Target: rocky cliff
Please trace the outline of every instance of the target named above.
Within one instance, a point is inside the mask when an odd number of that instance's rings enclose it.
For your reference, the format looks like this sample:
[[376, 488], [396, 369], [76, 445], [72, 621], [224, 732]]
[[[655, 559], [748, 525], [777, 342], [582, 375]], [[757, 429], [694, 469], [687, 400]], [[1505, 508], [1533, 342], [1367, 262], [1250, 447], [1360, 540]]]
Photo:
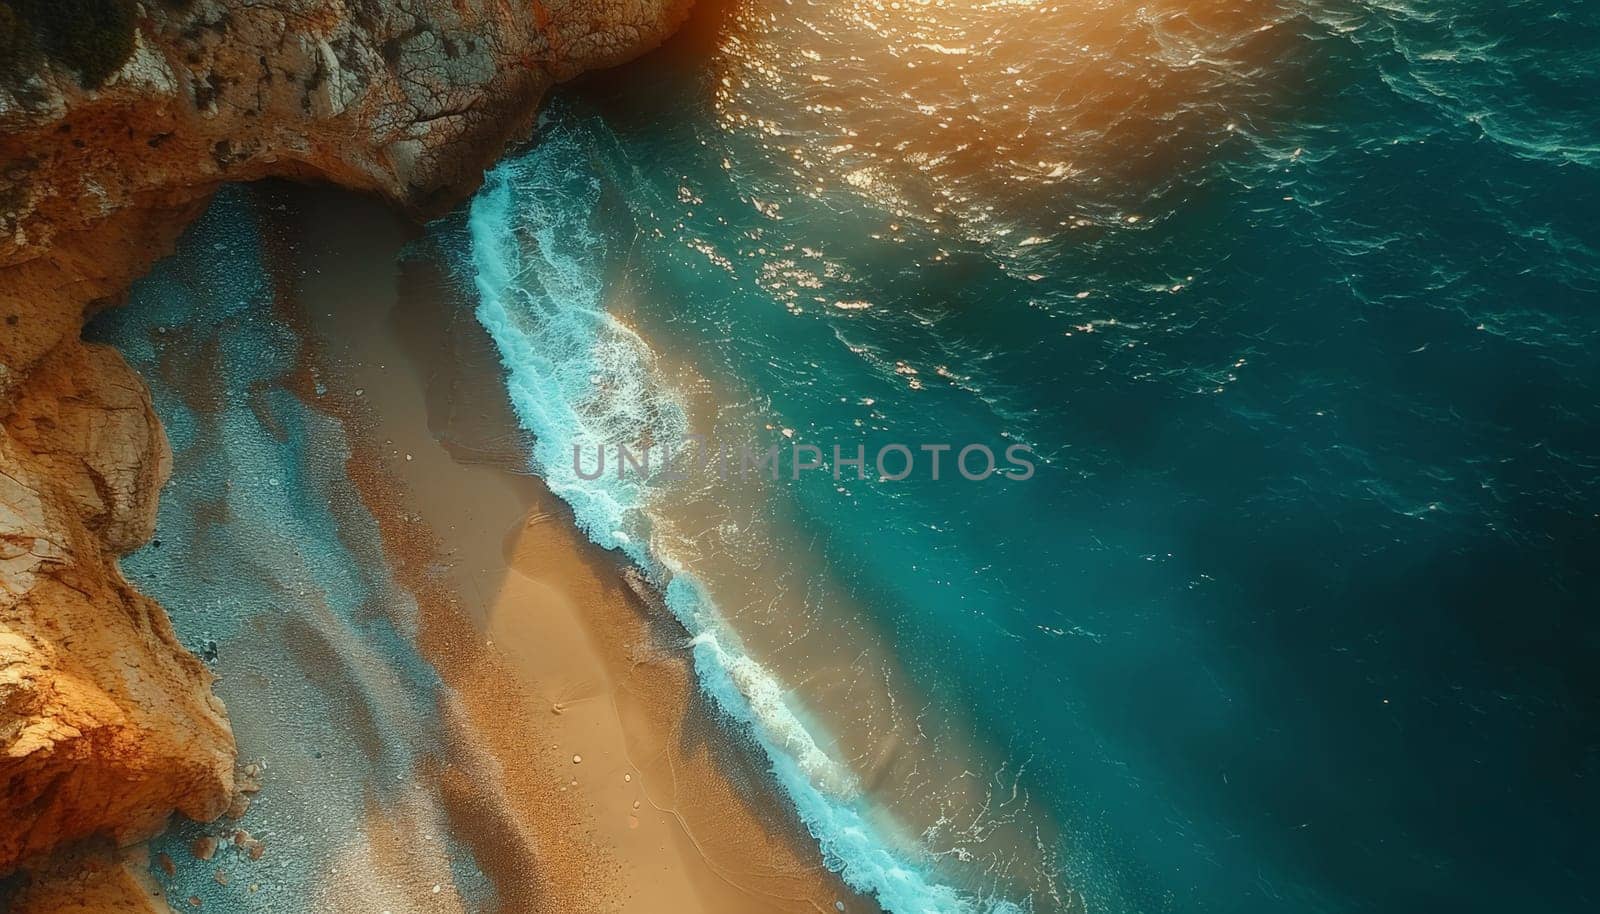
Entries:
[[113, 351], [80, 341], [81, 324], [94, 310], [113, 305], [223, 183], [275, 176], [321, 180], [378, 194], [416, 214], [436, 213], [463, 199], [509, 142], [526, 137], [543, 93], [556, 81], [637, 55], [661, 41], [687, 13], [687, 0], [0, 0], [0, 874], [92, 837], [129, 845], [158, 832], [173, 809], [202, 820], [222, 814], [233, 790], [234, 748], [224, 709], [211, 693], [209, 671], [175, 641], [162, 609], [130, 587], [116, 560], [151, 537], [158, 492], [169, 470], [167, 445], [142, 383]]

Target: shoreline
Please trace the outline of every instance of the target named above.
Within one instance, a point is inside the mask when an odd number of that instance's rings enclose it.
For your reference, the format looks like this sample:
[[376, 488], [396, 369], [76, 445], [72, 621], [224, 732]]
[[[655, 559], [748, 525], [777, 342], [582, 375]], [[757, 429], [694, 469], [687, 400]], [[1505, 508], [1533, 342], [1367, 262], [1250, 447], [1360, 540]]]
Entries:
[[[876, 910], [822, 868], [820, 854], [755, 757], [707, 708], [690, 664], [685, 635], [665, 609], [648, 607], [629, 583], [623, 562], [581, 537], [566, 506], [528, 474], [492, 344], [466, 308], [443, 301], [444, 283], [427, 283], [426, 267], [408, 263], [405, 288], [398, 289], [400, 222], [377, 205], [338, 193], [288, 191], [302, 247], [282, 263], [299, 267], [295, 293], [310, 369], [350, 435], [348, 475], [379, 527], [385, 557], [397, 582], [417, 598], [420, 653], [439, 671], [450, 697], [440, 703], [454, 748], [503, 773], [499, 826], [471, 845], [503, 898], [526, 862], [496, 839], [508, 825], [528, 829], [537, 870], [571, 831], [549, 822], [551, 806], [561, 807], [590, 847], [542, 875], [554, 890], [592, 907], [594, 859], [611, 861], [617, 910], [755, 911]], [[487, 812], [470, 784], [444, 776], [452, 822], [466, 822]], [[539, 752], [538, 772], [517, 769]]]
[[566, 101], [553, 102], [543, 143], [494, 172], [469, 209], [470, 259], [481, 284], [483, 322], [507, 357], [518, 416], [545, 438], [538, 455], [555, 491], [572, 504], [585, 533], [635, 560], [666, 587], [671, 610], [696, 637], [698, 668], [717, 705], [751, 726], [790, 804], [851, 880], [898, 910], [1010, 910], [1024, 896], [1048, 897], [1070, 911], [1054, 875], [1055, 824], [1030, 813], [1031, 799], [997, 779], [1008, 767], [965, 715], [926, 712], [937, 694], [916, 688], [894, 647], [895, 631], [879, 627], [852, 581], [819, 560], [816, 541], [839, 533], [792, 522], [802, 506], [761, 478], [695, 478], [651, 489], [581, 473], [553, 441], [671, 439], [689, 429], [715, 442], [763, 426], [775, 435], [784, 423], [735, 372], [715, 372], [717, 356], [702, 365], [696, 345], [718, 343], [684, 332], [660, 297], [642, 288], [654, 274], [634, 274], [626, 224], [611, 238], [603, 210], [614, 193], [628, 196], [627, 162], [596, 162], [593, 149], [608, 147], [609, 128], [568, 117]]

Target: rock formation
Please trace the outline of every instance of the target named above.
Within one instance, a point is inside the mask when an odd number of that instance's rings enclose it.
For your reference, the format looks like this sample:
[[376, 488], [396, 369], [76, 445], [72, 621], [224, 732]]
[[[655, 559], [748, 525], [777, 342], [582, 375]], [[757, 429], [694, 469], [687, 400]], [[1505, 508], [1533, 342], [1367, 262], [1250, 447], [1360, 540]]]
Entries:
[[[683, 0], [0, 0], [0, 875], [84, 839], [107, 838], [124, 846], [158, 833], [172, 809], [202, 820], [222, 814], [233, 793], [234, 743], [207, 669], [176, 642], [163, 610], [124, 581], [116, 560], [152, 536], [157, 495], [171, 464], [166, 442], [143, 385], [115, 352], [78, 339], [85, 317], [115, 303], [223, 183], [273, 176], [321, 180], [378, 194], [416, 215], [440, 212], [464, 198], [508, 143], [527, 136], [542, 95], [555, 81], [628, 59], [659, 43], [688, 12]], [[122, 884], [121, 869], [102, 867], [85, 885]], [[57, 34], [88, 22], [90, 35]]]
[[58, 234], [90, 228], [121, 209], [166, 208], [205, 196], [221, 183], [277, 175], [321, 178], [352, 188], [375, 191], [416, 212], [439, 212], [475, 186], [484, 168], [500, 156], [507, 141], [525, 136], [542, 95], [554, 81], [634, 56], [662, 39], [688, 10], [685, 0], [144, 0], [127, 60], [97, 89], [83, 89], [81, 74], [50, 65], [11, 79], [9, 88], [0, 88], [0, 266], [46, 252]]
[[170, 468], [170, 455], [143, 385], [113, 349], [84, 346], [73, 335], [39, 361], [12, 397], [0, 442], [0, 743], [0, 871], [86, 837], [105, 836], [124, 844], [158, 833], [173, 808], [195, 818], [212, 819], [228, 807], [233, 787], [234, 746], [221, 703], [212, 694], [207, 669], [177, 643], [161, 608], [132, 589], [117, 570], [116, 556], [143, 543], [154, 532], [156, 495]]
[[9, 914], [171, 914], [173, 907], [150, 873], [148, 856], [142, 847], [120, 852], [97, 849], [93, 852], [72, 854], [34, 875], [33, 881], [10, 900]]

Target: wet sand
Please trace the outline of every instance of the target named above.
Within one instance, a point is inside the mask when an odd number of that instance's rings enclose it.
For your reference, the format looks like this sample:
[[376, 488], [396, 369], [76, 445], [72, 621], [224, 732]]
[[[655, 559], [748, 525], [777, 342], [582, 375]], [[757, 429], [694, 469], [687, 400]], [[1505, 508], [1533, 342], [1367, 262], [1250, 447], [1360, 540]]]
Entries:
[[[446, 745], [415, 774], [442, 806], [454, 839], [466, 845], [494, 886], [500, 909], [511, 911], [731, 912], [877, 910], [823, 869], [817, 849], [766, 780], [761, 760], [716, 721], [694, 682], [682, 630], [645, 590], [630, 586], [626, 568], [578, 534], [564, 505], [525, 472], [524, 442], [509, 411], [493, 346], [431, 265], [416, 259], [397, 266], [406, 230], [376, 204], [333, 192], [277, 187], [264, 191], [279, 278], [278, 315], [302, 333], [302, 360], [291, 384], [308, 407], [340, 419], [349, 437], [345, 473], [377, 523], [389, 574], [416, 600], [415, 642], [443, 682], [438, 711]], [[331, 901], [361, 898], [410, 910], [449, 874], [449, 862], [423, 841], [425, 814], [408, 823], [403, 804], [370, 803], [367, 824], [322, 880]]]

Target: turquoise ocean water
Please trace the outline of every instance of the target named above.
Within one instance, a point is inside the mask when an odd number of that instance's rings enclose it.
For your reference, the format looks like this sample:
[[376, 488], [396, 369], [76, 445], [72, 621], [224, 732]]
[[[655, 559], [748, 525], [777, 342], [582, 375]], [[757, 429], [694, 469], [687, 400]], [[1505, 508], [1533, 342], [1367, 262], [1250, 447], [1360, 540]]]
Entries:
[[[564, 92], [541, 120], [539, 144], [498, 166], [470, 208], [460, 265], [505, 359], [513, 403], [538, 440], [536, 466], [594, 539], [652, 571], [690, 631], [705, 686], [763, 748], [832, 866], [897, 914], [981, 911], [1594, 911], [1600, 767], [1600, 577], [1592, 566], [1600, 543], [1600, 4], [1318, 0], [1306, 2], [747, 2], [702, 13], [674, 46], [629, 69]], [[580, 477], [569, 459], [572, 444], [671, 439], [692, 431], [761, 442], [1020, 444], [1037, 453], [1034, 479], [859, 481], [822, 472], [758, 487]]]

